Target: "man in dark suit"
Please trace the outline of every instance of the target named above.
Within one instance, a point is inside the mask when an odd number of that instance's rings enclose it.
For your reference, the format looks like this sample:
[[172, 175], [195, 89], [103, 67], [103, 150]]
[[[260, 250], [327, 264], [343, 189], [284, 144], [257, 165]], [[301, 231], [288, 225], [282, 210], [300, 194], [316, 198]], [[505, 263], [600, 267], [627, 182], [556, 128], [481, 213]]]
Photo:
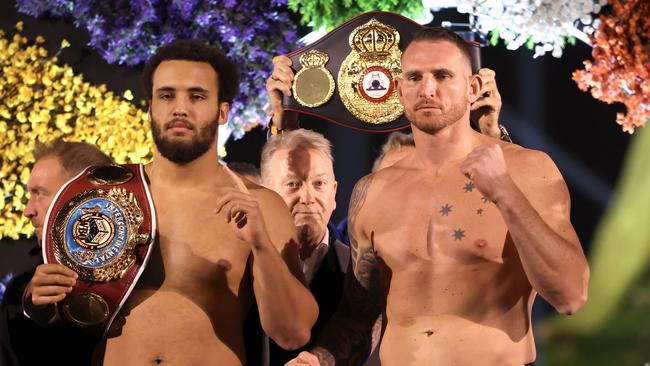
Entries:
[[[298, 129], [270, 139], [263, 148], [261, 160], [261, 172], [263, 184], [276, 192], [283, 198], [291, 213], [298, 231], [298, 239], [300, 247], [300, 258], [303, 272], [306, 281], [319, 306], [319, 317], [312, 331], [311, 342], [315, 340], [320, 331], [335, 311], [341, 297], [345, 273], [349, 260], [349, 247], [335, 238], [339, 237], [334, 226], [328, 223], [336, 206], [335, 198], [337, 185], [334, 175], [330, 142], [320, 134], [310, 130]], [[283, 365], [301, 351], [285, 351], [270, 341], [270, 365]], [[311, 347], [310, 342], [305, 348]]]

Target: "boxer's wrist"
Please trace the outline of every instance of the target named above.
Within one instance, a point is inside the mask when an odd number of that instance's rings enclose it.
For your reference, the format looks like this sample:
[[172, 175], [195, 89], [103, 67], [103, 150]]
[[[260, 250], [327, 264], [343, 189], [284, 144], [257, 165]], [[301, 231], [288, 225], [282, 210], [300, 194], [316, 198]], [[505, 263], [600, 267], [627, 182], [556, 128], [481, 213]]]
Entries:
[[249, 243], [253, 252], [254, 256], [257, 253], [262, 252], [269, 249], [275, 249], [275, 247], [268, 234], [265, 234], [264, 236], [257, 239], [250, 243]]

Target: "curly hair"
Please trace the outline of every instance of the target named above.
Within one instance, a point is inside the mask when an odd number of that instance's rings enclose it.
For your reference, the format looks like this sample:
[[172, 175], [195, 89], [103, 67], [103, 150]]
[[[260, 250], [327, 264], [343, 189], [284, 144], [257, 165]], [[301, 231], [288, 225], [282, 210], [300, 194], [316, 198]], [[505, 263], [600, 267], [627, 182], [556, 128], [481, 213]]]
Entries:
[[143, 71], [143, 77], [144, 89], [147, 100], [151, 101], [153, 93], [153, 75], [158, 66], [164, 61], [171, 60], [180, 60], [201, 62], [205, 62], [210, 64], [217, 75], [218, 85], [218, 97], [220, 102], [225, 102], [232, 103], [233, 99], [238, 92], [239, 80], [239, 72], [234, 62], [227, 57], [218, 49], [198, 40], [177, 40], [159, 48], [146, 64]]

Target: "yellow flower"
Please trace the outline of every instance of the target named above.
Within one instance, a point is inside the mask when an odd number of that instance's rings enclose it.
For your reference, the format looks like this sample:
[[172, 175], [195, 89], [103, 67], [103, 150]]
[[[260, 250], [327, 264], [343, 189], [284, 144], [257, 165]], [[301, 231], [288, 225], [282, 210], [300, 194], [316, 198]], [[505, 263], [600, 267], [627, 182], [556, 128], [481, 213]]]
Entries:
[[22, 200], [22, 199], [25, 195], [25, 190], [23, 186], [21, 185], [16, 185], [14, 189], [14, 199]]
[[32, 99], [33, 93], [32, 89], [29, 87], [25, 85], [24, 85], [19, 88], [19, 95], [23, 102], [28, 102]]
[[[8, 120], [11, 119], [11, 115], [12, 116], [9, 110], [2, 105], [0, 105], [0, 117], [2, 117]], [[2, 122], [0, 122], [0, 133], [4, 133], [6, 130], [6, 123]]]
[[[9, 201], [2, 200], [0, 207], [0, 237], [15, 237], [33, 234], [33, 227], [21, 213], [27, 200], [26, 184], [30, 170], [34, 162], [33, 149], [36, 141], [46, 142], [59, 137], [72, 141], [85, 141], [96, 144], [120, 163], [145, 162], [151, 159], [153, 147], [145, 104], [141, 101], [132, 104], [133, 94], [128, 89], [119, 98], [103, 84], [96, 86], [83, 81], [83, 75], [77, 74], [67, 65], [58, 66], [56, 57], [48, 57], [45, 49], [37, 45], [44, 43], [45, 39], [40, 36], [30, 45], [26, 37], [15, 34], [8, 40], [0, 30], [0, 68], [4, 76], [0, 79], [0, 157], [0, 197], [11, 195]], [[61, 49], [70, 46], [65, 39], [61, 45]]]
[[218, 149], [218, 154], [219, 158], [225, 158], [227, 156], [227, 152], [225, 146], [220, 146]]
[[17, 118], [18, 122], [23, 123], [27, 122], [27, 118], [24, 112], [22, 111], [21, 111], [16, 114], [16, 120]]
[[30, 175], [30, 169], [27, 167], [23, 167], [23, 168], [20, 175], [20, 181], [24, 183], [27, 183], [28, 180]]

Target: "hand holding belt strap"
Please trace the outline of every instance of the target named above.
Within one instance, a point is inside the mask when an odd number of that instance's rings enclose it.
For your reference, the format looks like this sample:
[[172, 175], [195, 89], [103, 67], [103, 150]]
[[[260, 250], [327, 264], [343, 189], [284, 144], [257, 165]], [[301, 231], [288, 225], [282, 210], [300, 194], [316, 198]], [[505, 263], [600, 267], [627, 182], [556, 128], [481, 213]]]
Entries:
[[43, 254], [45, 263], [58, 263], [66, 266], [78, 273], [79, 277], [71, 292], [58, 305], [59, 314], [66, 320], [97, 336], [104, 335], [135, 285], [147, 262], [153, 246], [156, 224], [154, 208], [145, 177], [143, 166], [132, 164], [90, 167], [68, 182], [59, 190], [47, 213], [43, 242]]
[[[283, 98], [283, 106], [285, 110], [313, 115], [349, 128], [374, 132], [388, 132], [406, 127], [410, 124], [405, 117], [395, 89], [395, 78], [401, 75], [401, 54], [414, 35], [422, 26], [409, 19], [397, 14], [387, 12], [373, 11], [357, 16], [336, 28], [314, 43], [288, 54], [296, 73], [292, 87], [292, 96]], [[478, 44], [473, 43], [473, 51], [472, 69], [477, 72], [480, 59]]]

